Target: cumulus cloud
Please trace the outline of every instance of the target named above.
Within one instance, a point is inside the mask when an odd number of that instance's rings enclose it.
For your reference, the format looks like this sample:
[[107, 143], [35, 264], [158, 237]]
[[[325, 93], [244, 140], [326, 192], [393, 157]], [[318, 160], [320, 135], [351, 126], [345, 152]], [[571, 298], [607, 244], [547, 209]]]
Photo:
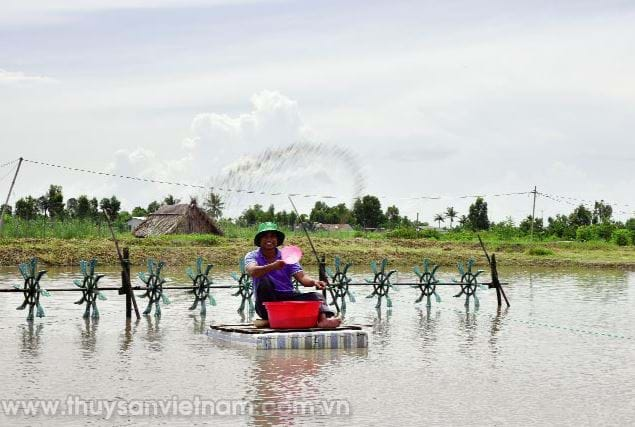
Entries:
[[[232, 190], [254, 190], [272, 192], [298, 192], [329, 180], [336, 171], [339, 157], [341, 173], [352, 174], [345, 166], [350, 166], [351, 152], [322, 144], [313, 144], [306, 142], [307, 137], [315, 133], [303, 122], [297, 102], [278, 92], [265, 90], [251, 96], [251, 111], [234, 115], [215, 112], [197, 114], [191, 122], [190, 135], [181, 141], [181, 150], [185, 155], [172, 158], [142, 147], [117, 151], [108, 171], [115, 174], [164, 181], [185, 183], [217, 188], [222, 187], [227, 207], [236, 209], [232, 214], [237, 214], [249, 204], [258, 203], [253, 197]], [[207, 189], [156, 184], [145, 194], [151, 194], [150, 200], [139, 201], [139, 191], [134, 181], [117, 183], [113, 190], [129, 201], [128, 205], [143, 205], [168, 193], [185, 200], [192, 195], [204, 196]], [[315, 162], [316, 158], [330, 158], [328, 162]], [[356, 186], [363, 185], [363, 178], [358, 177]], [[146, 182], [142, 188], [149, 188]]]
[[[194, 183], [188, 173], [192, 165], [192, 159], [189, 155], [173, 160], [160, 158], [154, 151], [145, 148], [140, 147], [131, 150], [122, 149], [115, 152], [114, 159], [107, 167], [107, 172], [118, 175], [158, 181], [171, 182]], [[195, 195], [198, 190], [193, 188], [159, 183], [149, 184], [145, 182], [137, 184], [137, 181], [130, 180], [115, 180], [109, 190], [120, 196], [125, 206], [131, 207], [139, 205], [144, 206], [151, 201], [160, 198], [164, 195], [172, 194], [186, 201], [187, 195]], [[147, 194], [148, 200], [144, 199], [140, 194]], [[143, 193], [139, 192], [143, 187]]]
[[14, 72], [0, 69], [0, 85], [25, 84], [50, 83], [56, 82], [56, 80], [46, 76], [30, 75], [23, 72]]
[[241, 155], [255, 152], [271, 146], [282, 146], [292, 144], [309, 136], [312, 132], [302, 119], [297, 102], [275, 91], [264, 90], [251, 97], [252, 111], [234, 116], [221, 113], [204, 113], [196, 115], [191, 124], [191, 136], [185, 139], [182, 144], [184, 148], [192, 150], [196, 155], [209, 160], [214, 159], [223, 162], [231, 162]]

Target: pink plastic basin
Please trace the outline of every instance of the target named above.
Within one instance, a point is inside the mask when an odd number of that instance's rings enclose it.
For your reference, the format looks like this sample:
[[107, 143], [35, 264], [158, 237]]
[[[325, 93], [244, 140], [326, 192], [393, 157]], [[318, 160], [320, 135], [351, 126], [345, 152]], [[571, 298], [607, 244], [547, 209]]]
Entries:
[[282, 260], [287, 264], [292, 264], [297, 263], [301, 259], [303, 254], [301, 249], [296, 246], [286, 246], [280, 249], [281, 255]]
[[267, 310], [269, 319], [270, 328], [277, 329], [298, 329], [316, 327], [318, 320], [319, 309], [321, 301], [278, 301], [276, 302], [265, 302], [263, 303]]

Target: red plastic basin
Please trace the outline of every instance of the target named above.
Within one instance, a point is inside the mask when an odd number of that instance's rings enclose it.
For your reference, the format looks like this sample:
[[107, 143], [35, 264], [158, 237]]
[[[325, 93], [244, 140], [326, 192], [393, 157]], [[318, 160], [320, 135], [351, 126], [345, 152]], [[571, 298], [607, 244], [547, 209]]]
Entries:
[[275, 302], [265, 302], [263, 303], [267, 310], [269, 319], [270, 328], [277, 329], [295, 329], [315, 327], [317, 325], [319, 310], [321, 303], [320, 301], [277, 301]]

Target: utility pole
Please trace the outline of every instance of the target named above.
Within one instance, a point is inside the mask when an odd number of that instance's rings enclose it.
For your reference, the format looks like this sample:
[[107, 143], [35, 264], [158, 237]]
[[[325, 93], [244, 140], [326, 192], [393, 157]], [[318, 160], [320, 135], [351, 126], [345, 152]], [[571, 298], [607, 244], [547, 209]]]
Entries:
[[530, 241], [533, 241], [533, 234], [535, 218], [535, 210], [536, 200], [537, 190], [536, 185], [531, 193], [533, 193], [533, 204], [531, 220], [530, 237]]
[[0, 210], [0, 231], [1, 233], [4, 221], [4, 213], [9, 201], [11, 193], [12, 193], [15, 182], [20, 169], [23, 159], [24, 158], [20, 157], [9, 191], [6, 198], [5, 202]]

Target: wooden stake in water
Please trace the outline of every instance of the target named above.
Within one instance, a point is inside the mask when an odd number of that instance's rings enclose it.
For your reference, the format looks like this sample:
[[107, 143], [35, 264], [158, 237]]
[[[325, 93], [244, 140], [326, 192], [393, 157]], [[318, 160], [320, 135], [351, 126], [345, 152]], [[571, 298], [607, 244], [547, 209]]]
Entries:
[[491, 259], [488, 254], [484, 244], [479, 234], [477, 234], [478, 239], [490, 267], [491, 271], [491, 283], [490, 288], [493, 287], [496, 289], [497, 295], [497, 299], [498, 307], [502, 306], [501, 301], [501, 294], [504, 299], [508, 307], [510, 307], [510, 304], [507, 298], [501, 283], [500, 282], [498, 276], [495, 254], [492, 254]]
[[122, 267], [122, 288], [126, 295], [126, 316], [127, 318], [131, 317], [130, 302], [132, 302], [137, 319], [140, 319], [140, 315], [134, 294], [131, 287], [129, 261], [127, 252], [127, 248], [123, 249], [126, 253], [126, 260], [122, 255], [113, 229], [107, 211], [103, 209], [104, 216], [106, 217], [107, 223], [116, 248], [117, 253]]

